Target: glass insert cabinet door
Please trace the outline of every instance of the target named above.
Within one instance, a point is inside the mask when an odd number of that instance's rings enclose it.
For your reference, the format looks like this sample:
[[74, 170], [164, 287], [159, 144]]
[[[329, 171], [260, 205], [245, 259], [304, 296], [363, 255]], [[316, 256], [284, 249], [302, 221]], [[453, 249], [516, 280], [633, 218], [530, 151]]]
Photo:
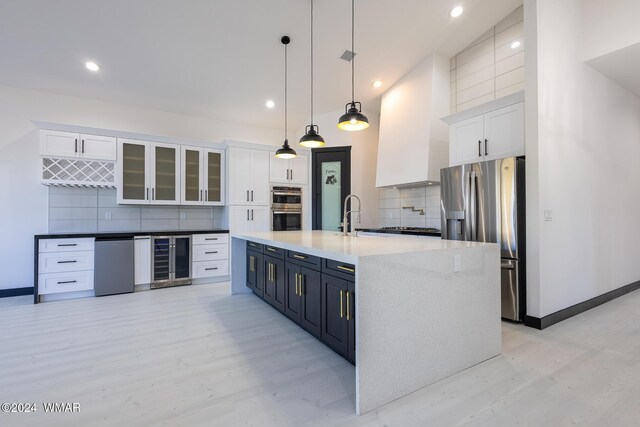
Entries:
[[183, 175], [182, 188], [182, 204], [202, 204], [202, 198], [203, 194], [202, 181], [203, 168], [202, 149], [198, 148], [182, 147], [182, 171]]
[[213, 205], [217, 204], [221, 205], [224, 204], [224, 199], [222, 179], [224, 171], [224, 159], [222, 151], [214, 150], [205, 150], [205, 166], [206, 170], [205, 179], [205, 204], [209, 204]]
[[155, 204], [179, 204], [180, 200], [179, 194], [180, 170], [180, 147], [172, 144], [166, 144], [152, 143], [152, 179], [150, 203]]
[[142, 141], [124, 140], [120, 140], [119, 147], [120, 168], [118, 170], [120, 185], [117, 186], [118, 203], [134, 203], [143, 204], [148, 203], [149, 197], [149, 182], [148, 178], [149, 170], [149, 143]]
[[183, 173], [181, 202], [188, 205], [224, 205], [224, 188], [223, 184], [224, 164], [224, 152], [221, 150], [210, 149], [202, 147], [188, 147], [182, 146], [182, 173]]

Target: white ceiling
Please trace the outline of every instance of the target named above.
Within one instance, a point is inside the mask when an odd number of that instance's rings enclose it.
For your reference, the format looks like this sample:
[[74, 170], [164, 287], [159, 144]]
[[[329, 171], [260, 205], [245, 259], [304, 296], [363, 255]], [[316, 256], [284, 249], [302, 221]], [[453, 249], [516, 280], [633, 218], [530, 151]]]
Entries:
[[[283, 126], [283, 48], [279, 40], [285, 33], [293, 38], [289, 50], [289, 108], [291, 128], [300, 128], [309, 118], [309, 0], [21, 0], [0, 2], [0, 84], [27, 88], [277, 128]], [[362, 101], [365, 111], [379, 111], [379, 95], [432, 51], [452, 56], [521, 4], [520, 0], [357, 0], [356, 5], [356, 100]], [[350, 45], [350, 2], [346, 0], [315, 0], [315, 63], [316, 113], [339, 110], [350, 100], [350, 65], [338, 58]], [[461, 2], [465, 7], [464, 15], [455, 19], [449, 17], [448, 10]], [[92, 59], [103, 67], [99, 73], [89, 73], [82, 64]], [[371, 81], [382, 79], [385, 85], [380, 89], [371, 88]], [[277, 105], [272, 111], [265, 108], [266, 99], [274, 99]]]
[[609, 53], [592, 59], [586, 62], [637, 96], [640, 97], [640, 67], [640, 42]]

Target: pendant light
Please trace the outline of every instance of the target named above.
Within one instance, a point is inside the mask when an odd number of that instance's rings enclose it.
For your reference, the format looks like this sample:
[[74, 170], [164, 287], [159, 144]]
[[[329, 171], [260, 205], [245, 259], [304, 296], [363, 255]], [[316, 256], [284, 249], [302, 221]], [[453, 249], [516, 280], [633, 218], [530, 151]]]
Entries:
[[287, 128], [288, 124], [287, 119], [287, 46], [290, 42], [290, 38], [287, 36], [283, 36], [281, 39], [282, 44], [284, 45], [285, 59], [285, 86], [284, 84], [285, 92], [284, 108], [285, 112], [284, 120], [285, 128], [285, 139], [282, 148], [277, 150], [275, 156], [282, 159], [291, 159], [297, 157], [297, 153], [289, 145], [287, 137]]
[[310, 23], [311, 42], [310, 48], [311, 62], [311, 124], [305, 127], [305, 135], [300, 140], [300, 145], [309, 148], [317, 148], [325, 145], [325, 141], [319, 134], [319, 130], [318, 126], [313, 124], [313, 96], [314, 90], [313, 81], [313, 0], [310, 0], [311, 4], [311, 25]]
[[365, 129], [369, 127], [368, 119], [365, 115], [361, 113], [361, 103], [355, 101], [354, 88], [354, 72], [355, 52], [354, 48], [355, 6], [355, 0], [352, 0], [352, 58], [351, 62], [352, 68], [352, 101], [345, 106], [345, 114], [340, 117], [338, 125], [338, 128], [348, 131], [356, 131]]

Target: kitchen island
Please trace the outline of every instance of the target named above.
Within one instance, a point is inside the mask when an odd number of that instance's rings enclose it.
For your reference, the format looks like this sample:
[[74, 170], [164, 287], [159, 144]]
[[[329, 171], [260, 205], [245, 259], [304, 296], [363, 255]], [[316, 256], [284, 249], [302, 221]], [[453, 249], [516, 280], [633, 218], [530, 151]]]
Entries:
[[[322, 308], [318, 312], [323, 318], [319, 335], [313, 327], [302, 326], [331, 347], [334, 332], [340, 320], [352, 318], [354, 357], [346, 357], [355, 363], [356, 377], [356, 413], [363, 414], [499, 354], [501, 350], [500, 265], [499, 247], [494, 244], [441, 240], [368, 237], [345, 237], [338, 233], [325, 231], [285, 231], [238, 234], [232, 235], [232, 271], [231, 294], [256, 293], [256, 283], [263, 283], [265, 293], [270, 282], [270, 292], [277, 292], [276, 286], [284, 286], [282, 308], [277, 304], [272, 304], [284, 313], [289, 298], [307, 295], [306, 284], [303, 291], [300, 272], [304, 268], [322, 278], [322, 284], [315, 293], [321, 294]], [[343, 281], [345, 291], [332, 291], [337, 280]], [[279, 271], [290, 265], [296, 270], [295, 276]], [[256, 270], [256, 256], [265, 268]], [[256, 282], [255, 274], [260, 274], [263, 282]], [[330, 301], [339, 295], [339, 303]]]

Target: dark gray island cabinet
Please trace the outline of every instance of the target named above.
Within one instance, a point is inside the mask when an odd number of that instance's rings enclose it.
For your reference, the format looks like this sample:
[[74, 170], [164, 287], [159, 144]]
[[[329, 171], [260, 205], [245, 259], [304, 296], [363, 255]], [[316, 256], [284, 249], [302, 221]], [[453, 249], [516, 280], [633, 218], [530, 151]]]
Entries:
[[246, 285], [258, 296], [350, 362], [355, 364], [355, 266], [273, 246], [247, 241], [246, 250]]

